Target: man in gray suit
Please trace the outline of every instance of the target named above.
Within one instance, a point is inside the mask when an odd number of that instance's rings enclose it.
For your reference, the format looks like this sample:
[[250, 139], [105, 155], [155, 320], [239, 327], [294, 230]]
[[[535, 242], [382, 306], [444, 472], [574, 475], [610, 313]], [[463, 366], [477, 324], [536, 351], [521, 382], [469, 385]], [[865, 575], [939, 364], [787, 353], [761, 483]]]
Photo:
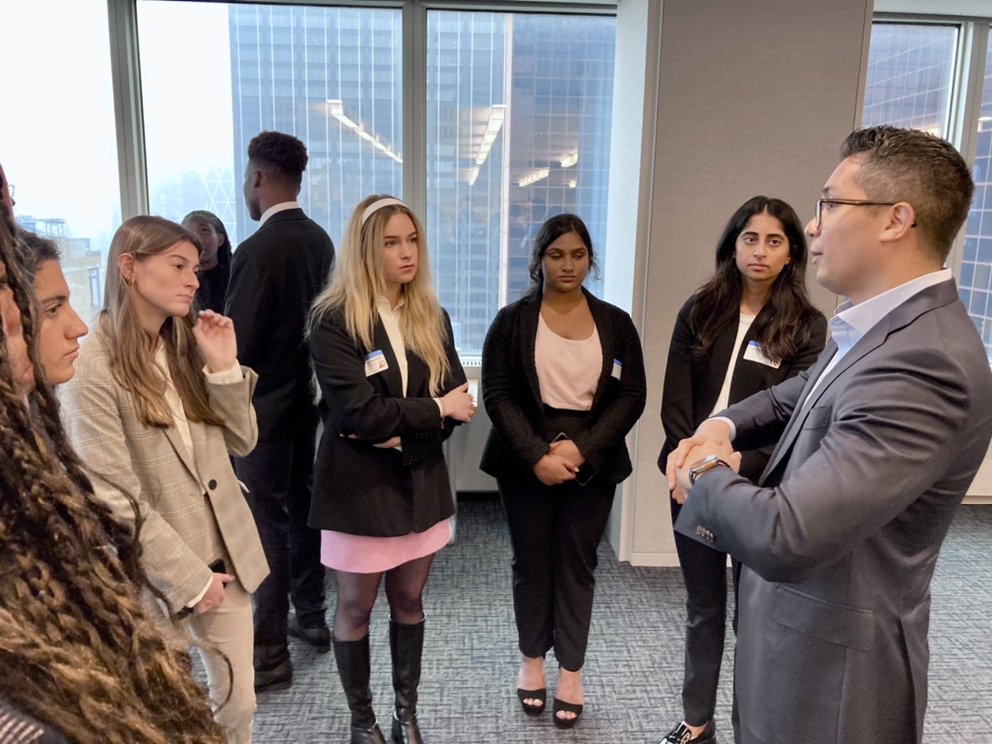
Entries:
[[[740, 740], [746, 744], [800, 742], [804, 744], [921, 743], [927, 688], [930, 582], [940, 547], [957, 508], [986, 453], [992, 433], [992, 376], [985, 350], [960, 300], [950, 271], [941, 268], [967, 213], [974, 186], [967, 165], [949, 143], [919, 131], [877, 127], [853, 132], [844, 143], [841, 162], [827, 182], [807, 230], [818, 281], [846, 299], [831, 321], [832, 340], [811, 370], [736, 405], [705, 423], [668, 458], [673, 496], [686, 499], [675, 529], [728, 552], [744, 564], [739, 587], [740, 618], [734, 686], [740, 710]], [[736, 474], [738, 453], [778, 441], [757, 487]]]

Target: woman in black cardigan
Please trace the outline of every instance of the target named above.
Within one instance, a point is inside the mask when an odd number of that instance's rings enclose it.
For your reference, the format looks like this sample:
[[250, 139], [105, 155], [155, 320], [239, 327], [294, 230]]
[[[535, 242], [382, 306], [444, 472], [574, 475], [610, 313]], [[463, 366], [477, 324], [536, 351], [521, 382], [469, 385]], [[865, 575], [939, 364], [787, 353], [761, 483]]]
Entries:
[[315, 464], [310, 525], [322, 530], [321, 562], [336, 571], [338, 596], [333, 628], [335, 659], [351, 711], [351, 744], [377, 744], [385, 741], [371, 706], [369, 630], [370, 616], [383, 578], [390, 609], [389, 630], [395, 700], [391, 737], [396, 744], [422, 744], [416, 711], [424, 633], [423, 593], [434, 553], [450, 541], [453, 499], [441, 445], [458, 423], [470, 421], [475, 410], [455, 348], [450, 323], [431, 285], [425, 233], [419, 220], [405, 204], [389, 196], [370, 196], [358, 204], [347, 226], [329, 286], [316, 298], [311, 323], [310, 348], [324, 403], [323, 430]]
[[522, 660], [517, 693], [526, 714], [537, 715], [545, 708], [544, 654], [553, 647], [560, 666], [558, 688], [554, 703], [554, 723], [560, 727], [573, 727], [582, 711], [583, 691], [581, 679], [590, 622], [598, 544], [605, 530], [616, 486], [633, 470], [624, 438], [642, 412], [645, 401], [645, 381], [640, 340], [628, 313], [594, 297], [581, 286], [595, 260], [592, 243], [585, 225], [576, 215], [562, 214], [545, 221], [536, 236], [530, 270], [534, 286], [524, 298], [503, 308], [491, 325], [483, 349], [482, 386], [485, 405], [493, 424], [480, 467], [496, 478], [508, 519], [513, 550], [513, 597]]
[[[688, 299], [678, 314], [668, 355], [661, 413], [666, 438], [658, 461], [663, 473], [667, 457], [680, 440], [691, 435], [703, 420], [731, 404], [793, 376], [812, 365], [825, 344], [826, 318], [810, 304], [805, 285], [807, 249], [802, 227], [793, 209], [781, 200], [756, 195], [733, 213], [717, 246], [715, 276]], [[685, 743], [706, 744], [715, 741], [714, 708], [724, 643], [727, 594], [726, 554], [674, 533], [687, 594], [686, 655], [682, 698], [685, 718], [662, 741]], [[757, 481], [770, 455], [770, 450], [742, 452], [740, 474]], [[670, 500], [673, 525], [682, 505]]]

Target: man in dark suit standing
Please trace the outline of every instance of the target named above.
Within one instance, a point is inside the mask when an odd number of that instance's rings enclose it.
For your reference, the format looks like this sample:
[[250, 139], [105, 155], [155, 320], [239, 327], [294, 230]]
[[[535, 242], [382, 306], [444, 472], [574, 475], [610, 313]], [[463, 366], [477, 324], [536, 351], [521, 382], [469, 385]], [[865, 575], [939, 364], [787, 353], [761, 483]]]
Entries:
[[[259, 429], [258, 447], [249, 455], [236, 460], [237, 475], [249, 488], [248, 498], [271, 571], [255, 594], [255, 689], [260, 690], [288, 684], [293, 676], [286, 634], [298, 637], [325, 653], [330, 647], [330, 636], [325, 617], [324, 572], [319, 556], [320, 534], [308, 526], [317, 417], [311, 364], [304, 331], [310, 304], [327, 279], [335, 252], [327, 232], [306, 216], [296, 201], [308, 159], [305, 145], [298, 138], [278, 132], [262, 132], [250, 141], [243, 192], [251, 218], [260, 222], [258, 231], [241, 243], [234, 256], [225, 313], [235, 321], [239, 359], [260, 375], [254, 397]], [[288, 623], [289, 596], [295, 608], [295, 618]]]
[[[941, 268], [969, 209], [973, 186], [968, 166], [949, 143], [921, 131], [876, 127], [851, 133], [842, 149], [842, 161], [829, 178], [807, 230], [818, 281], [845, 299], [830, 322], [832, 337], [814, 367], [795, 378], [749, 398], [704, 422], [669, 458], [667, 470], [675, 497], [686, 499], [675, 528], [685, 535], [727, 551], [744, 564], [739, 587], [740, 617], [734, 680], [744, 744], [869, 744], [912, 744], [922, 742], [927, 686], [930, 584], [938, 553], [954, 515], [986, 453], [992, 433], [992, 376], [984, 347], [960, 299], [950, 270]], [[738, 453], [778, 441], [757, 487], [736, 474]]]

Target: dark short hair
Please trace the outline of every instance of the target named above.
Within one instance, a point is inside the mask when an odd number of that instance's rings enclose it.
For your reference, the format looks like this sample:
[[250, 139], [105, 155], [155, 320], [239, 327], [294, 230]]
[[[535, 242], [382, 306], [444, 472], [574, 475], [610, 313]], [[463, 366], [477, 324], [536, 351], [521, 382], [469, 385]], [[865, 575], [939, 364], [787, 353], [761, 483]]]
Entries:
[[298, 186], [302, 183], [302, 175], [306, 168], [308, 161], [307, 149], [303, 142], [292, 135], [271, 131], [262, 131], [249, 142], [247, 152], [250, 162], [266, 170], [270, 174], [284, 179]]
[[943, 261], [947, 258], [954, 239], [967, 217], [970, 208], [974, 185], [970, 170], [961, 155], [949, 142], [924, 131], [883, 125], [853, 131], [845, 140], [841, 149], [842, 158], [855, 158], [861, 164], [854, 180], [872, 200], [897, 202], [903, 200], [913, 206], [922, 242]]
[[18, 252], [22, 267], [32, 280], [40, 267], [45, 261], [52, 260], [59, 262], [61, 258], [61, 253], [56, 242], [33, 232], [18, 228], [15, 237]]
[[542, 263], [544, 255], [551, 244], [561, 236], [574, 232], [578, 235], [585, 245], [588, 252], [590, 271], [598, 267], [594, 247], [588, 230], [584, 223], [577, 215], [569, 213], [563, 213], [547, 219], [540, 227], [534, 240], [532, 255], [529, 267], [529, 271], [532, 282], [531, 292], [540, 292], [543, 286], [543, 274]]

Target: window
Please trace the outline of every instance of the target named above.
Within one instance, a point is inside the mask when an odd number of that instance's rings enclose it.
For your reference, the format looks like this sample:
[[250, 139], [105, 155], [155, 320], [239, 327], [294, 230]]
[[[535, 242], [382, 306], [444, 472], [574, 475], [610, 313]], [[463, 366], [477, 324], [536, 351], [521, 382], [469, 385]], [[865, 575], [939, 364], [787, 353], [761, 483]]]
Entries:
[[961, 297], [976, 324], [992, 363], [992, 27], [988, 32], [990, 37], [984, 73], [983, 97], [977, 123], [977, 139], [976, 158], [973, 171], [976, 188], [971, 210], [967, 221], [959, 282]]
[[337, 244], [355, 205], [368, 194], [387, 193], [402, 197], [402, 12], [389, 9], [233, 4], [144, 0], [137, 5], [150, 207], [152, 212], [178, 221], [192, 209], [207, 209], [221, 217], [235, 246], [256, 229], [242, 201], [242, 187], [248, 142], [261, 130], [277, 130], [298, 136], [308, 147], [309, 161], [299, 201], [309, 215], [325, 229]]
[[[499, 307], [520, 297], [530, 284], [528, 267], [534, 235], [545, 218], [563, 212], [577, 213], [588, 226], [601, 266], [606, 252], [605, 233], [613, 70], [616, 24], [612, 17], [429, 11], [427, 27], [427, 229], [433, 258], [432, 266], [441, 301], [451, 315], [457, 348], [465, 360], [478, 356], [489, 324]], [[586, 285], [601, 294], [602, 277], [590, 277]]]
[[63, 255], [62, 263], [76, 311], [88, 322], [103, 304], [103, 266], [112, 235], [121, 220], [116, 131], [111, 79], [106, 0], [79, 0], [70, 4], [55, 0], [39, 0], [29, 3], [17, 3], [3, 9], [3, 50], [7, 73], [3, 79], [4, 116], [0, 117], [0, 161], [10, 182], [16, 186], [14, 215], [20, 226], [51, 238], [59, 244]]
[[[873, 24], [870, 46], [864, 115], [865, 126], [885, 123], [924, 129], [940, 136], [947, 137], [953, 87], [962, 85], [952, 74], [960, 26], [882, 22]], [[992, 37], [984, 64], [983, 96], [976, 122], [977, 144], [973, 172], [976, 190], [966, 227], [958, 283], [961, 297], [983, 340], [992, 364]], [[992, 29], [986, 25], [977, 27], [979, 33], [992, 36]]]

